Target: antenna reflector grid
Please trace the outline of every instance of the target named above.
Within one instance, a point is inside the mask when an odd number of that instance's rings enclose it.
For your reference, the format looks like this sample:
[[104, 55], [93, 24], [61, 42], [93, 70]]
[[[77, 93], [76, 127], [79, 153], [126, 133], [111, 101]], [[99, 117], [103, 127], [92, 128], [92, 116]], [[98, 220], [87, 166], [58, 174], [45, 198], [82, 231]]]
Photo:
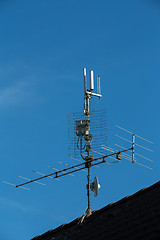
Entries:
[[[82, 152], [84, 159], [87, 155], [87, 153], [85, 150], [85, 143], [86, 145], [85, 137], [82, 133], [87, 131], [87, 127], [85, 126], [86, 120], [86, 116], [82, 113], [70, 113], [68, 116], [68, 152], [69, 158], [78, 160], [82, 160], [80, 153], [80, 145], [82, 145]], [[91, 144], [91, 148], [92, 156], [95, 158], [100, 157], [102, 153], [104, 156], [106, 152], [101, 147], [101, 145], [107, 145], [107, 131], [106, 116], [106, 111], [104, 110], [100, 111], [90, 112], [90, 133], [92, 136]]]

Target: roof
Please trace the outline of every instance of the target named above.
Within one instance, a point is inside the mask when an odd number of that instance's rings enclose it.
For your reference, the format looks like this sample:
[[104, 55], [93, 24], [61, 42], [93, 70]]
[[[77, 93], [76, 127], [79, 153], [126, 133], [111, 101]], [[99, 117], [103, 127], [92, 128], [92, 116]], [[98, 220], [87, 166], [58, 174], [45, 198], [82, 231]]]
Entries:
[[78, 218], [68, 224], [64, 224], [56, 229], [53, 229], [43, 234], [35, 237], [31, 240], [54, 240], [52, 239], [61, 240], [82, 240], [80, 239], [87, 240], [91, 239], [93, 240], [97, 239], [101, 240], [105, 239], [110, 240], [139, 240], [137, 239], [143, 240], [143, 239], [147, 240], [160, 239], [160, 181], [147, 188], [145, 188], [130, 196], [128, 196], [115, 203], [112, 203], [103, 208], [99, 210], [93, 211], [91, 215], [85, 218], [82, 224], [79, 223], [82, 218]]

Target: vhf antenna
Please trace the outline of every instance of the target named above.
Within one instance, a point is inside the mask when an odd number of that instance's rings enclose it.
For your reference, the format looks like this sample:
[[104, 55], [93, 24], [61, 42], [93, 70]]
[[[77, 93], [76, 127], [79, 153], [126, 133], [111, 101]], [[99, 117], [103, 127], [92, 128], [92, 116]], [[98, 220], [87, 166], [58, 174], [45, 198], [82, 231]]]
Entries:
[[[145, 150], [152, 151], [146, 147], [144, 147], [139, 144], [135, 143], [135, 136], [139, 139], [144, 141], [148, 143], [153, 143], [121, 127], [115, 126], [124, 131], [132, 135], [132, 139], [128, 140], [118, 135], [115, 136], [130, 143], [132, 145], [128, 148], [126, 148], [116, 144], [114, 144], [123, 150], [116, 150], [106, 145], [106, 141], [104, 146], [101, 141], [101, 145], [100, 148], [106, 151], [107, 149], [107, 154], [98, 150], [95, 151], [93, 143], [94, 139], [96, 139], [95, 142], [99, 141], [98, 135], [94, 136], [90, 133], [94, 133], [94, 127], [92, 128], [93, 124], [91, 120], [92, 112], [90, 112], [90, 102], [93, 97], [98, 97], [100, 101], [102, 96], [100, 89], [100, 78], [98, 75], [97, 82], [97, 89], [98, 93], [93, 93], [94, 87], [94, 80], [93, 71], [90, 71], [90, 90], [87, 89], [87, 83], [86, 68], [83, 69], [84, 87], [84, 104], [83, 115], [78, 115], [77, 119], [74, 123], [74, 140], [77, 140], [73, 142], [80, 153], [82, 160], [83, 158], [82, 163], [72, 166], [65, 163], [58, 162], [68, 167], [60, 170], [50, 167], [49, 168], [56, 171], [46, 174], [37, 171], [33, 171], [41, 176], [33, 179], [20, 176], [19, 177], [24, 179], [27, 181], [19, 184], [14, 184], [4, 181], [2, 182], [11, 185], [17, 188], [22, 188], [27, 190], [31, 190], [23, 186], [33, 183], [44, 185], [46, 185], [38, 181], [47, 178], [52, 179], [59, 180], [60, 177], [68, 175], [73, 176], [73, 173], [80, 171], [86, 171], [86, 168], [88, 173], [87, 178], [87, 190], [88, 204], [87, 209], [82, 219], [83, 220], [85, 216], [89, 216], [91, 213], [91, 208], [90, 191], [92, 190], [95, 196], [97, 196], [100, 186], [98, 182], [98, 178], [96, 176], [93, 183], [90, 182], [91, 176], [91, 168], [98, 165], [102, 163], [115, 163], [120, 161], [122, 157], [127, 160], [142, 166], [150, 169], [150, 168], [141, 163], [139, 163], [135, 157], [136, 154], [144, 160], [151, 161], [150, 159], [145, 157], [138, 153], [135, 153], [135, 147], [136, 146]], [[110, 162], [106, 160], [115, 157], [114, 161]], [[99, 132], [100, 126], [96, 127]], [[125, 154], [130, 151], [131, 155]], [[81, 160], [71, 157], [74, 159], [80, 161]], [[99, 123], [95, 123], [99, 125], [104, 125]], [[100, 112], [97, 114], [100, 115]], [[94, 153], [98, 155], [94, 155]]]

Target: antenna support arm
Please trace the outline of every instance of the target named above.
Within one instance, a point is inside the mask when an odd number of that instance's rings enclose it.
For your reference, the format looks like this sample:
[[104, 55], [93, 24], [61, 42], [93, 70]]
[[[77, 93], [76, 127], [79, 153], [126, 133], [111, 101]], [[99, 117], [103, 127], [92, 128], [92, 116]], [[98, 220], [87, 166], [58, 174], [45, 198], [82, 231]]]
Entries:
[[89, 94], [90, 96], [93, 95], [91, 96], [96, 96], [101, 98], [103, 96], [100, 94], [94, 93], [87, 90], [86, 89], [86, 94]]

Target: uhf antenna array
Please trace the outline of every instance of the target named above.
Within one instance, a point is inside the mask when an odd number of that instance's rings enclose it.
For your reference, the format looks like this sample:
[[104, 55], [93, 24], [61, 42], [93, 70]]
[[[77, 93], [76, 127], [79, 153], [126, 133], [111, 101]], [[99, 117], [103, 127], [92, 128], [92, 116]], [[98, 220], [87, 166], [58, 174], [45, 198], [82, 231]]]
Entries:
[[[93, 183], [91, 183], [91, 168], [95, 166], [99, 165], [103, 163], [115, 163], [119, 162], [123, 158], [132, 162], [148, 168], [150, 168], [141, 163], [139, 163], [135, 157], [135, 154], [139, 157], [143, 158], [144, 160], [151, 161], [150, 159], [143, 156], [135, 152], [135, 146], [146, 150], [153, 151], [135, 142], [135, 138], [138, 138], [149, 143], [153, 143], [123, 128], [116, 126], [119, 129], [131, 134], [132, 138], [131, 141], [125, 138], [115, 134], [118, 138], [125, 141], [130, 143], [130, 147], [128, 148], [115, 144], [121, 150], [107, 146], [106, 141], [106, 135], [102, 134], [102, 130], [105, 126], [104, 122], [105, 116], [104, 111], [94, 112], [90, 110], [90, 102], [94, 96], [95, 97], [98, 98], [98, 101], [102, 98], [100, 86], [100, 78], [98, 75], [97, 82], [97, 93], [94, 93], [94, 80], [93, 71], [90, 71], [90, 87], [88, 91], [87, 87], [87, 81], [86, 68], [83, 69], [84, 87], [84, 103], [83, 114], [74, 114], [74, 131], [74, 150], [78, 151], [82, 162], [76, 165], [70, 165], [60, 162], [59, 162], [67, 167], [61, 170], [50, 167], [51, 169], [56, 171], [46, 174], [36, 171], [32, 171], [40, 175], [38, 178], [31, 179], [20, 176], [19, 177], [26, 180], [25, 182], [16, 185], [5, 181], [2, 182], [14, 186], [17, 188], [22, 188], [27, 190], [31, 190], [25, 186], [31, 183], [35, 183], [45, 185], [45, 184], [38, 181], [47, 178], [58, 180], [59, 178], [64, 176], [69, 175], [73, 176], [73, 173], [80, 171], [87, 171], [87, 190], [88, 204], [87, 209], [84, 216], [89, 216], [91, 213], [91, 207], [90, 194], [91, 190], [93, 191], [95, 196], [97, 196], [100, 186], [98, 182], [98, 178], [96, 176]], [[95, 133], [95, 127], [97, 132], [101, 131], [101, 139]], [[71, 159], [80, 160], [77, 158], [72, 156]], [[101, 119], [102, 120], [96, 123], [97, 119]], [[107, 159], [115, 159], [111, 162]], [[98, 144], [100, 143], [100, 145], [94, 145], [94, 142]], [[127, 151], [130, 155], [126, 154]], [[98, 146], [99, 149], [95, 148]]]
[[[88, 153], [87, 154], [86, 147], [86, 141], [85, 139], [89, 137], [85, 134], [82, 133], [85, 133], [85, 129], [79, 129], [83, 127], [85, 128], [86, 123], [87, 124], [86, 120], [86, 116], [83, 112], [79, 112], [77, 113], [69, 113], [68, 116], [68, 154], [69, 158], [79, 161], [84, 161], [84, 160]], [[95, 111], [91, 110], [89, 115], [90, 119], [90, 131], [91, 145], [90, 154], [95, 158], [99, 157], [101, 153], [101, 155], [105, 155], [106, 153], [103, 148], [101, 148], [102, 145], [106, 145], [107, 141], [107, 131], [106, 111], [104, 110]], [[95, 103], [97, 104], [99, 100]]]

